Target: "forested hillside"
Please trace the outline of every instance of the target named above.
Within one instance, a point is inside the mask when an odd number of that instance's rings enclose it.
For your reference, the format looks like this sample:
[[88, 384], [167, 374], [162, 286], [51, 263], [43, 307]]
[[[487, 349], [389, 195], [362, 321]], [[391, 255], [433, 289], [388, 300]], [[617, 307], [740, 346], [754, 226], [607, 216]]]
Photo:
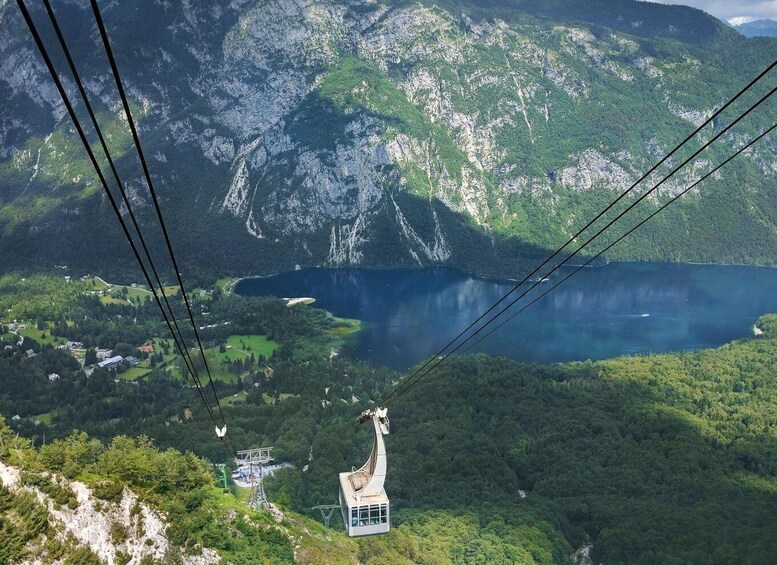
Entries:
[[[765, 316], [756, 323], [758, 336], [712, 350], [670, 355], [627, 357], [607, 361], [535, 366], [487, 356], [461, 357], [391, 405], [387, 490], [392, 502], [392, 534], [355, 543], [308, 521], [321, 518], [311, 507], [337, 500], [337, 473], [363, 463], [371, 446], [370, 429], [356, 424], [356, 416], [394, 386], [400, 375], [331, 353], [359, 326], [303, 304], [288, 307], [278, 300], [196, 292], [195, 309], [210, 322], [203, 337], [233, 441], [239, 448], [274, 445], [277, 460], [292, 464], [267, 481], [268, 496], [288, 514], [282, 525], [294, 539], [253, 530], [240, 520], [244, 502], [220, 495], [211, 463], [232, 463], [180, 365], [163, 347], [164, 328], [135, 287], [126, 299], [115, 285], [96, 295], [91, 278], [71, 283], [49, 277], [6, 277], [0, 281], [0, 304], [33, 320], [24, 330], [4, 320], [0, 358], [0, 411], [5, 417], [2, 460], [36, 476], [21, 474], [22, 483], [46, 490], [65, 507], [73, 497], [38, 475], [47, 469], [117, 498], [125, 485], [170, 518], [167, 536], [176, 548], [209, 547], [238, 562], [251, 551], [283, 563], [295, 555], [302, 562], [433, 563], [455, 562], [560, 563], [587, 546], [596, 563], [765, 563], [777, 549], [774, 494], [777, 490], [777, 416], [777, 316]], [[3, 493], [3, 525], [25, 523], [21, 536], [6, 538], [5, 555], [35, 555], [34, 547], [54, 551], [42, 539], [64, 530], [22, 492]], [[91, 348], [123, 348], [154, 344], [154, 352], [139, 365], [110, 372], [76, 360]], [[55, 551], [73, 552], [80, 544], [64, 536]], [[245, 523], [274, 524], [273, 517], [261, 513]], [[79, 350], [55, 349], [66, 340], [82, 342]]]
[[[711, 350], [682, 354], [621, 358], [603, 362], [530, 367], [501, 358], [481, 356], [458, 359], [391, 407], [392, 435], [387, 438], [390, 466], [387, 487], [401, 520], [415, 523], [414, 513], [429, 508], [474, 515], [482, 523], [504, 524], [523, 530], [523, 536], [541, 546], [563, 534], [569, 549], [593, 543], [592, 556], [596, 563], [767, 563], [777, 551], [777, 524], [773, 509], [777, 503], [777, 415], [777, 317], [768, 315], [758, 322], [767, 335]], [[278, 478], [276, 488], [303, 506], [316, 497], [339, 464], [348, 460], [350, 421], [324, 427], [313, 441], [314, 460], [308, 473], [290, 472]], [[336, 452], [334, 469], [324, 460], [326, 451]], [[556, 555], [547, 562], [561, 562]]]
[[[444, 263], [470, 271], [513, 274], [574, 233], [618, 192], [626, 188], [773, 60], [775, 39], [746, 39], [702, 11], [628, 0], [531, 2], [525, 1], [354, 2], [285, 0], [173, 4], [144, 0], [131, 5], [107, 4], [105, 16], [162, 204], [188, 274], [264, 273], [310, 265], [418, 266]], [[5, 269], [66, 264], [124, 275], [134, 268], [91, 167], [13, 3], [0, 2], [0, 94], [6, 102], [0, 109], [0, 261]], [[766, 141], [747, 152], [671, 210], [608, 254], [611, 259], [773, 263], [777, 253], [774, 143]], [[75, 2], [55, 6], [142, 224], [152, 228], [151, 204], [126, 127], [115, 110], [119, 102], [85, 3]], [[767, 105], [670, 181], [646, 205], [643, 217], [777, 119], [773, 105]], [[718, 130], [768, 88], [760, 87], [714, 122]], [[54, 39], [41, 9], [32, 10], [46, 40]]]

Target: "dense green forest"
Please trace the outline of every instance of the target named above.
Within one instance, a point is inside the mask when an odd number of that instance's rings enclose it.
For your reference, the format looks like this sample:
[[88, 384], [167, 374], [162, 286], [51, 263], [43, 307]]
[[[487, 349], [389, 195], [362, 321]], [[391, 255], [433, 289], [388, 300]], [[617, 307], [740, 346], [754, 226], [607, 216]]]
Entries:
[[[384, 538], [362, 541], [355, 550], [364, 562], [564, 562], [574, 550], [591, 543], [594, 560], [608, 563], [766, 563], [777, 550], [777, 316], [765, 316], [757, 322], [763, 336], [738, 341], [714, 350], [545, 366], [524, 365], [504, 358], [470, 355], [449, 364], [391, 407], [388, 489], [396, 527]], [[145, 485], [106, 463], [115, 441], [124, 451], [157, 450], [148, 440], [112, 439], [121, 434], [154, 437], [154, 445], [231, 463], [225, 445], [216, 440], [204, 410], [174, 356], [162, 352], [160, 362], [138, 377], [96, 369], [88, 378], [73, 354], [46, 343], [51, 337], [84, 341], [84, 347], [156, 344], [165, 334], [149, 303], [104, 304], [88, 293], [74, 295], [19, 342], [16, 334], [4, 334], [0, 352], [0, 411], [12, 429], [40, 449], [40, 465], [69, 476], [98, 473], [142, 490]], [[366, 460], [371, 445], [370, 430], [356, 424], [356, 416], [400, 379], [401, 375], [329, 353], [348, 328], [326, 312], [304, 305], [288, 307], [275, 298], [244, 298], [216, 292], [195, 304], [214, 326], [203, 331], [207, 349], [216, 354], [235, 334], [262, 335], [278, 344], [266, 357], [255, 357], [215, 384], [237, 448], [274, 445], [277, 458], [294, 466], [278, 472], [266, 484], [270, 498], [288, 509], [319, 519], [312, 506], [337, 500], [336, 474]], [[34, 320], [36, 299], [47, 291], [21, 292], [11, 308], [26, 304]], [[194, 465], [195, 484], [212, 485], [216, 481], [208, 463]], [[93, 446], [85, 461], [68, 459], [67, 442]], [[208, 524], [192, 526], [191, 538], [209, 544]], [[53, 370], [62, 375], [58, 382], [46, 378]], [[40, 308], [50, 308], [51, 301], [39, 300]], [[72, 428], [90, 434], [72, 436]], [[45, 288], [42, 280], [29, 288]]]
[[[609, 563], [765, 563], [777, 549], [774, 509], [777, 483], [777, 419], [774, 408], [777, 397], [777, 316], [759, 320], [767, 336], [745, 340], [707, 351], [549, 366], [527, 366], [502, 358], [479, 356], [459, 359], [391, 407], [392, 434], [389, 438], [390, 468], [387, 486], [400, 520], [417, 509], [446, 509], [451, 512], [472, 512], [483, 522], [497, 517], [509, 525], [559, 530], [572, 547], [592, 542], [594, 560]], [[302, 499], [302, 507], [334, 471], [320, 454], [306, 474], [290, 471], [278, 477], [273, 488]], [[340, 450], [335, 467], [351, 449], [347, 445], [349, 422], [343, 420], [336, 429], [322, 429], [313, 443], [313, 453]]]

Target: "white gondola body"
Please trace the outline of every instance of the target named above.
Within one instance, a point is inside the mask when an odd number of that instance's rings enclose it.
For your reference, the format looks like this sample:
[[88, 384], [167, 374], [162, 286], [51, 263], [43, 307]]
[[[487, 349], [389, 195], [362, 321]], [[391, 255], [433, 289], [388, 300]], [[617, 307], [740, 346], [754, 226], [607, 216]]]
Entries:
[[389, 434], [389, 424], [386, 408], [376, 408], [371, 414], [375, 435], [372, 453], [366, 463], [358, 470], [340, 473], [340, 504], [346, 531], [352, 537], [387, 533], [390, 529], [390, 517], [389, 500], [384, 489], [387, 466], [387, 459], [383, 436]]

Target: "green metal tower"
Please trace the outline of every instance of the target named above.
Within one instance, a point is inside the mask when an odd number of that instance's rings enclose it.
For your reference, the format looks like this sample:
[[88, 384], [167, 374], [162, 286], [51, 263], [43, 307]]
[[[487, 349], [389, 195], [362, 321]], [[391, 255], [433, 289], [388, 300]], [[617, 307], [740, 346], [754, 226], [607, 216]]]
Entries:
[[226, 471], [226, 464], [214, 464], [220, 471], [221, 475], [218, 479], [218, 482], [221, 482], [223, 485], [223, 490], [225, 493], [228, 492], [228, 485]]
[[320, 510], [322, 518], [326, 527], [330, 527], [330, 522], [335, 510], [342, 507], [338, 504], [331, 504], [327, 505], [318, 505], [311, 508], [313, 510]]

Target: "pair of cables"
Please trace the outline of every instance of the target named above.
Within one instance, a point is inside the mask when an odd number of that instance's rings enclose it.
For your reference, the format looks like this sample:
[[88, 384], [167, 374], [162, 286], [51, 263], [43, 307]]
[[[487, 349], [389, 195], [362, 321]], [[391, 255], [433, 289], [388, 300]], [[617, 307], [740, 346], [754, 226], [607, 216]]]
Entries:
[[235, 449], [227, 430], [227, 426], [193, 314], [191, 305], [163, 216], [131, 111], [101, 14], [96, 0], [89, 0], [128, 124], [164, 239], [169, 256], [186, 309], [188, 317], [216, 404], [216, 412], [207, 397], [202, 381], [164, 287], [144, 236], [97, 119], [70, 51], [49, 0], [43, 0], [46, 11], [88, 114], [93, 128], [129, 216], [131, 224], [140, 245], [139, 249], [121, 212], [120, 205], [117, 201], [99, 164], [79, 118], [68, 95], [24, 0], [16, 0], [21, 12], [59, 93], [119, 223], [123, 233], [141, 270], [187, 370], [215, 428], [217, 437], [226, 439], [233, 454]]
[[535, 282], [513, 299], [496, 311], [508, 298], [558, 256], [626, 196], [710, 124], [724, 111], [759, 82], [777, 65], [775, 60], [706, 120], [627, 189], [613, 200], [589, 222], [550, 255], [437, 353], [418, 368], [378, 403], [382, 406], [388, 406], [412, 389], [450, 359], [455, 359], [469, 350], [576, 274], [682, 196], [711, 176], [735, 157], [751, 147], [775, 129], [776, 123], [754, 138], [696, 181], [676, 195], [562, 279], [471, 343], [475, 338], [504, 315], [517, 303], [609, 229], [625, 215], [651, 194], [748, 115], [765, 102], [777, 91], [774, 87], [735, 119], [644, 193], [575, 250], [542, 275], [536, 277]]

